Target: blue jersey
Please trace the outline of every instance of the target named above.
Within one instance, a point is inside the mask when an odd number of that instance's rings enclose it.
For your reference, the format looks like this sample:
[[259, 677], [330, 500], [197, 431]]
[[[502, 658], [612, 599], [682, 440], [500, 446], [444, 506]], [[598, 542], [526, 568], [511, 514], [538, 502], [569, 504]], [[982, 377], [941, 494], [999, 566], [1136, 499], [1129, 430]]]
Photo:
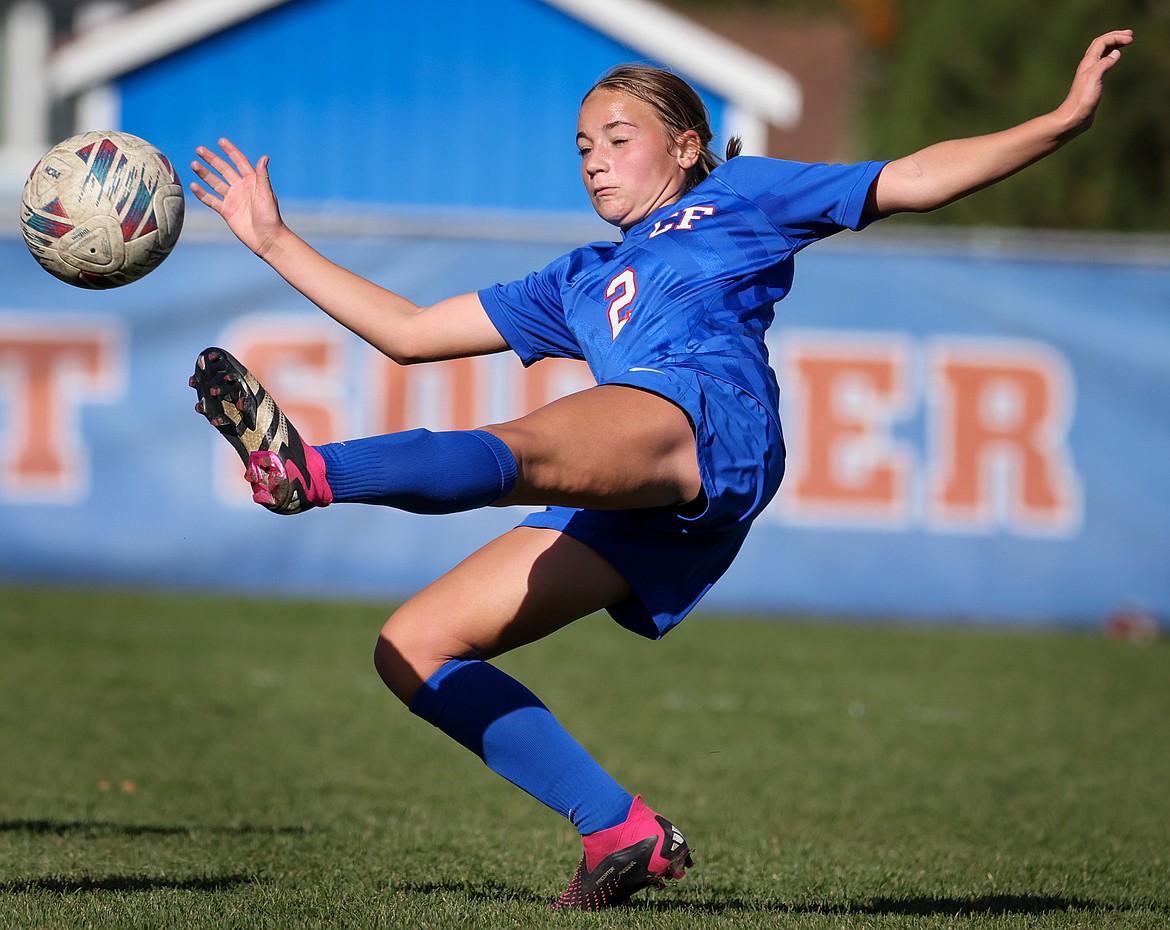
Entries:
[[630, 372], [681, 368], [697, 370], [743, 389], [771, 411], [778, 410], [779, 392], [763, 338], [774, 318], [774, 306], [792, 287], [795, 254], [809, 244], [847, 228], [858, 230], [869, 220], [862, 214], [868, 191], [885, 162], [867, 162], [850, 165], [808, 164], [742, 155], [727, 161], [678, 201], [661, 208], [625, 232], [622, 241], [593, 243], [576, 249], [522, 279], [480, 291], [481, 302], [497, 329], [526, 365], [548, 355], [585, 359], [598, 383], [628, 383]]
[[884, 163], [870, 162], [844, 166], [816, 165], [741, 156], [722, 164], [694, 189], [626, 231], [622, 241], [594, 243], [574, 250], [521, 280], [480, 290], [480, 300], [497, 329], [526, 365], [548, 355], [585, 359], [598, 383], [623, 384], [658, 393], [684, 409], [693, 425], [705, 509], [663, 508], [623, 511], [552, 507], [524, 518], [524, 525], [557, 530], [583, 542], [614, 566], [631, 586], [631, 596], [607, 609], [620, 623], [644, 635], [659, 638], [683, 618], [731, 564], [753, 521], [775, 494], [783, 474], [784, 451], [778, 412], [779, 391], [763, 338], [774, 318], [774, 305], [791, 290], [796, 252], [845, 228], [862, 229], [866, 197]]

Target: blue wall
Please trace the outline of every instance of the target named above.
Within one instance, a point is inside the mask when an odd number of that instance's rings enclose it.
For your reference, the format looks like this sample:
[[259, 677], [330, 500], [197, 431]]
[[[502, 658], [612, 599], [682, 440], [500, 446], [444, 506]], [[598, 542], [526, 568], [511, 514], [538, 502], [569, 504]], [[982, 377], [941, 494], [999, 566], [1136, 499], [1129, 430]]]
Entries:
[[[196, 144], [212, 144], [225, 134], [253, 156], [270, 153], [278, 193], [285, 201], [493, 207], [506, 209], [587, 210], [574, 140], [579, 100], [596, 79], [612, 65], [645, 57], [536, 0], [454, 0], [425, 4], [384, 3], [379, 0], [295, 0], [126, 76], [119, 84], [123, 110], [122, 129], [150, 139], [181, 166], [191, 161]], [[724, 102], [703, 90], [718, 132]]]

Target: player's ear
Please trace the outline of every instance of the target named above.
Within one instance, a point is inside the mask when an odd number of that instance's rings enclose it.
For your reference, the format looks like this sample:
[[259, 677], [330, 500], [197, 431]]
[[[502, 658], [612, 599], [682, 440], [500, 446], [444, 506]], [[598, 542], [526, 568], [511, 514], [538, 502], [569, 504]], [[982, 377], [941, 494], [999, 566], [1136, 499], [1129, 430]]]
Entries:
[[687, 130], [676, 138], [674, 154], [683, 170], [688, 170], [694, 166], [700, 158], [702, 146], [701, 140], [697, 132], [693, 130]]

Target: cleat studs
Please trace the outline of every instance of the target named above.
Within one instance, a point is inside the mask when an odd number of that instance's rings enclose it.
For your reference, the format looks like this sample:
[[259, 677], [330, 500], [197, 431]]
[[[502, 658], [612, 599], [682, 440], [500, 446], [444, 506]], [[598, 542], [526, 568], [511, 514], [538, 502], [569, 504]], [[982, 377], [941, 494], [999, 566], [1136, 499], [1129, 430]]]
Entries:
[[201, 401], [195, 404], [194, 408], [197, 413], [202, 414], [205, 412], [204, 407]]

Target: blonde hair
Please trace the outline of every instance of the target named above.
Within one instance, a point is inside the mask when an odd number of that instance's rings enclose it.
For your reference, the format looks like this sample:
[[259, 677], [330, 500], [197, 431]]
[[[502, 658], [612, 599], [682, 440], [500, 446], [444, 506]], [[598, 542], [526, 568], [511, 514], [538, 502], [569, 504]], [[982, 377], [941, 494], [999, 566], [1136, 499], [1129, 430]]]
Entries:
[[670, 138], [676, 140], [687, 131], [695, 130], [700, 140], [700, 152], [696, 163], [688, 170], [686, 190], [690, 190], [707, 177], [713, 169], [724, 161], [740, 154], [742, 146], [740, 137], [734, 137], [728, 142], [725, 159], [721, 159], [710, 147], [713, 138], [708, 110], [696, 91], [684, 80], [671, 72], [647, 65], [624, 64], [615, 67], [604, 74], [585, 95], [582, 102], [597, 90], [619, 91], [642, 100], [654, 109]]

